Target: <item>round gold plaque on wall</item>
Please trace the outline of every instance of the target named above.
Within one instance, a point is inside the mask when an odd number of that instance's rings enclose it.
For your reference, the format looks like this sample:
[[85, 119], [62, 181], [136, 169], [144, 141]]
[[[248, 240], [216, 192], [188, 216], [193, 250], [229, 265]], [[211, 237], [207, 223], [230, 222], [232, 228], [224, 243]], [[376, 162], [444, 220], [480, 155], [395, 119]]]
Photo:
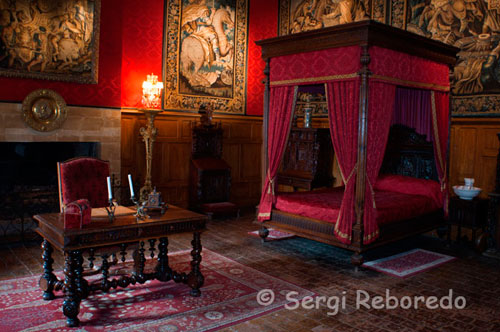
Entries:
[[22, 107], [22, 114], [24, 122], [32, 128], [38, 131], [47, 132], [60, 128], [66, 119], [67, 115], [67, 106], [63, 98], [59, 94], [52, 90], [46, 89], [40, 89], [32, 92], [23, 100]]

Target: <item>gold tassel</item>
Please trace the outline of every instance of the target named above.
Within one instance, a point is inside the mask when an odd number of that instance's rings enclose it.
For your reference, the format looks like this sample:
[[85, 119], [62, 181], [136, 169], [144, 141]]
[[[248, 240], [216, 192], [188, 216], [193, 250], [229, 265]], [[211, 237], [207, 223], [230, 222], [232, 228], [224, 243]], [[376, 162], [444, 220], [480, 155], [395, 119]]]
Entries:
[[268, 171], [268, 176], [269, 182], [268, 189], [267, 193], [272, 195], [275, 196], [274, 179], [273, 179], [269, 176], [269, 172]]
[[368, 177], [366, 177], [366, 178], [368, 182], [372, 197], [373, 207], [375, 210], [376, 208], [375, 197], [375, 193], [372, 185]]

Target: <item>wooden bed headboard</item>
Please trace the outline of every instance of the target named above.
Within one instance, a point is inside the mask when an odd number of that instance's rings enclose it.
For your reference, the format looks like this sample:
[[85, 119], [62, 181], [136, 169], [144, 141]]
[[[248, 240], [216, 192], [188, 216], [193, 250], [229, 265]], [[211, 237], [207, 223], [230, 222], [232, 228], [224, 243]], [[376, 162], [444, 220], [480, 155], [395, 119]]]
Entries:
[[384, 160], [380, 172], [382, 174], [393, 174], [409, 176], [426, 179], [430, 179], [438, 181], [438, 177], [434, 158], [433, 143], [426, 140], [425, 135], [421, 135], [415, 132], [415, 129], [400, 125], [393, 125], [390, 130]]

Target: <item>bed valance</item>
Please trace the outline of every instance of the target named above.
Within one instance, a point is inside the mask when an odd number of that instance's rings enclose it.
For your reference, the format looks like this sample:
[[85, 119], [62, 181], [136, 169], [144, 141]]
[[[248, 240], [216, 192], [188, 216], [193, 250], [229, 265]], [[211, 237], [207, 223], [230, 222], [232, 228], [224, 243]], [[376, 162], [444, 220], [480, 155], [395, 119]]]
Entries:
[[[293, 54], [270, 58], [270, 87], [292, 85], [316, 84], [339, 80], [352, 80], [358, 78], [361, 67], [361, 60], [362, 50], [361, 46], [346, 46], [323, 50]], [[369, 80], [376, 80], [403, 86], [440, 91], [449, 91], [449, 69], [448, 65], [412, 55], [376, 46], [368, 47], [367, 53], [370, 58], [368, 68], [371, 74]]]
[[325, 29], [260, 41], [256, 44], [262, 46], [262, 55], [267, 63], [268, 82], [265, 95], [264, 124], [264, 142], [266, 150], [262, 197], [260, 202], [258, 220], [263, 221], [269, 219], [274, 197], [274, 182], [289, 133], [294, 104], [290, 99], [294, 97], [297, 85], [320, 83], [325, 84], [329, 114], [329, 123], [334, 148], [345, 187], [343, 200], [335, 227], [335, 236], [342, 242], [348, 244], [352, 242], [368, 244], [379, 236], [376, 220], [376, 210], [373, 186], [381, 167], [395, 103], [397, 86], [429, 90], [428, 104], [432, 111], [432, 129], [436, 159], [436, 165], [442, 189], [446, 194], [447, 154], [447, 145], [449, 114], [449, 67], [455, 63], [456, 48], [372, 21], [364, 21]]

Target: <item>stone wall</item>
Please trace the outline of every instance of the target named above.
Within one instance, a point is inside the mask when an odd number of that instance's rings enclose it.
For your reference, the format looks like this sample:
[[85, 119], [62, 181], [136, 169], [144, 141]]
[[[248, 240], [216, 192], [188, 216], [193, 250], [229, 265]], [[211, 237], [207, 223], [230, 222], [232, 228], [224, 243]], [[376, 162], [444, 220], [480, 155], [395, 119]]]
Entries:
[[120, 179], [121, 159], [120, 161], [121, 123], [121, 114], [120, 109], [81, 107], [75, 107], [69, 106], [66, 120], [60, 128], [50, 132], [41, 132], [34, 130], [25, 124], [22, 118], [22, 105], [19, 103], [0, 103], [0, 141], [9, 142], [100, 142], [100, 157], [101, 159], [110, 161], [110, 170], [117, 180]]

